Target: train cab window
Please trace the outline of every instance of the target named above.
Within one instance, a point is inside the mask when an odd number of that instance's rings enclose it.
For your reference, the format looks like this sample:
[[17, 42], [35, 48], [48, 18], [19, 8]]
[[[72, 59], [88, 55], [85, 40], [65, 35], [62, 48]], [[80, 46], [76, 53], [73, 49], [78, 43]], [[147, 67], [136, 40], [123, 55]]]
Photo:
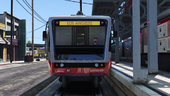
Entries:
[[[107, 28], [106, 24], [104, 25], [95, 25], [97, 26], [91, 25], [85, 25], [87, 26], [81, 25], [66, 25], [68, 24], [72, 24], [72, 22], [74, 22], [75, 24], [76, 21], [63, 21], [64, 26], [59, 26], [59, 25], [58, 21], [56, 26], [56, 22], [53, 27], [55, 27], [53, 32], [54, 32], [53, 39], [54, 37], [55, 51], [55, 58], [57, 59], [72, 60], [77, 60], [87, 59], [91, 60], [92, 59], [99, 60], [104, 58], [104, 53], [106, 37], [106, 28]], [[76, 23], [79, 24], [80, 22]], [[67, 57], [69, 58], [64, 58]], [[81, 23], [82, 25], [82, 22]]]
[[75, 45], [88, 45], [88, 28], [86, 27], [73, 27], [72, 30], [72, 38], [73, 36], [72, 41], [73, 39], [72, 44]]
[[106, 31], [105, 30], [105, 26], [101, 26], [99, 27], [89, 27], [89, 41], [90, 45], [103, 45], [104, 47], [105, 39], [105, 35]]
[[77, 27], [56, 27], [55, 38], [55, 45], [63, 46], [64, 45], [69, 46], [67, 45], [79, 46], [83, 45], [84, 46], [101, 45], [105, 46], [104, 45], [105, 41], [105, 36], [106, 30], [105, 26], [95, 27], [90, 27], [92, 26], [86, 27], [81, 27], [83, 26], [79, 27], [79, 26]]
[[56, 27], [55, 38], [55, 45], [72, 45], [72, 27]]

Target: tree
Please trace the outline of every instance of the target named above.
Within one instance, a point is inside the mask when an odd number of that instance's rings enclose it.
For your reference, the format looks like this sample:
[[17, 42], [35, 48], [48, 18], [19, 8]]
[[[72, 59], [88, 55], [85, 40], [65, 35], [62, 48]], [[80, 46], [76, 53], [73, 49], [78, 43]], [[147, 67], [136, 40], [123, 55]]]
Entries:
[[32, 42], [30, 40], [26, 43], [28, 44], [32, 44]]

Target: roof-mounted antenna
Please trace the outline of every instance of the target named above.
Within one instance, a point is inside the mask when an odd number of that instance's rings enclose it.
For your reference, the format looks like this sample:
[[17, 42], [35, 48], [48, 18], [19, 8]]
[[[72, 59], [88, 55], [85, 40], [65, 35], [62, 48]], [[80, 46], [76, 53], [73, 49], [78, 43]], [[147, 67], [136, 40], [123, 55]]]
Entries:
[[80, 0], [80, 11], [77, 12], [77, 15], [83, 15], [82, 8], [82, 0]]

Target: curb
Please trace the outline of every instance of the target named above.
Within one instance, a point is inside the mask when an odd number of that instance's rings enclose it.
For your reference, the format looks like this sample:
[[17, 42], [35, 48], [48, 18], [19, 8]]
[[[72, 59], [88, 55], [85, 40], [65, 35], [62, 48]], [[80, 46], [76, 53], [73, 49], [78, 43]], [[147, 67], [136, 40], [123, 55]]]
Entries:
[[58, 78], [57, 76], [52, 76], [48, 78], [35, 86], [27, 91], [21, 94], [20, 96], [35, 96], [37, 94], [46, 87], [52, 82]]
[[17, 63], [17, 61], [13, 63], [11, 63], [9, 62], [5, 64], [6, 63], [0, 63], [0, 66], [13, 64], [21, 64], [23, 63], [23, 64], [27, 63], [25, 64], [29, 63], [27, 64], [31, 63], [42, 62], [46, 61], [47, 60], [40, 61], [42, 60], [38, 61], [30, 62], [26, 62], [22, 61], [24, 62], [19, 62]]
[[128, 96], [132, 96], [131, 93], [138, 96], [161, 96], [161, 95], [154, 91], [141, 84], [142, 85], [138, 84], [140, 85], [136, 84], [134, 84], [132, 79], [126, 76], [118, 71], [117, 71], [113, 69], [111, 69], [111, 79], [112, 81], [116, 80], [120, 82], [117, 82], [117, 85], [119, 85], [118, 87], [123, 90], [127, 90], [129, 91], [124, 91], [124, 93]]

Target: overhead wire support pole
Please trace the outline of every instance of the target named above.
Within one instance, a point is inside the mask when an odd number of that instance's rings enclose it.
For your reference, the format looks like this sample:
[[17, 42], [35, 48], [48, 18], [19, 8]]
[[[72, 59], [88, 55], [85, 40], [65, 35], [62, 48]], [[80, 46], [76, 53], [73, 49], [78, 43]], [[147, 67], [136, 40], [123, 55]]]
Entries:
[[141, 59], [140, 48], [141, 50], [140, 45], [140, 0], [133, 0], [132, 3], [132, 9], [133, 13], [132, 17], [133, 15], [132, 19], [133, 17], [132, 23], [133, 21], [133, 34], [132, 32], [133, 36], [132, 34], [133, 46], [133, 79], [134, 83], [146, 83], [147, 81], [147, 74], [148, 74], [147, 70], [141, 69]]
[[80, 0], [80, 12], [82, 12], [82, 0]]
[[13, 16], [13, 0], [11, 0], [11, 50], [10, 59], [10, 63], [12, 63], [13, 59], [13, 42], [12, 44], [13, 40], [12, 41], [13, 38], [13, 30], [14, 32], [13, 28], [14, 30], [13, 26], [14, 28], [13, 23], [14, 25]]
[[34, 62], [34, 0], [32, 0], [32, 58]]
[[148, 24], [149, 22], [148, 27], [148, 69], [149, 73], [158, 73], [158, 52], [157, 37], [158, 39], [157, 30], [157, 2], [159, 1], [155, 0], [147, 0], [147, 8], [148, 12], [147, 10], [148, 14], [147, 12]]

